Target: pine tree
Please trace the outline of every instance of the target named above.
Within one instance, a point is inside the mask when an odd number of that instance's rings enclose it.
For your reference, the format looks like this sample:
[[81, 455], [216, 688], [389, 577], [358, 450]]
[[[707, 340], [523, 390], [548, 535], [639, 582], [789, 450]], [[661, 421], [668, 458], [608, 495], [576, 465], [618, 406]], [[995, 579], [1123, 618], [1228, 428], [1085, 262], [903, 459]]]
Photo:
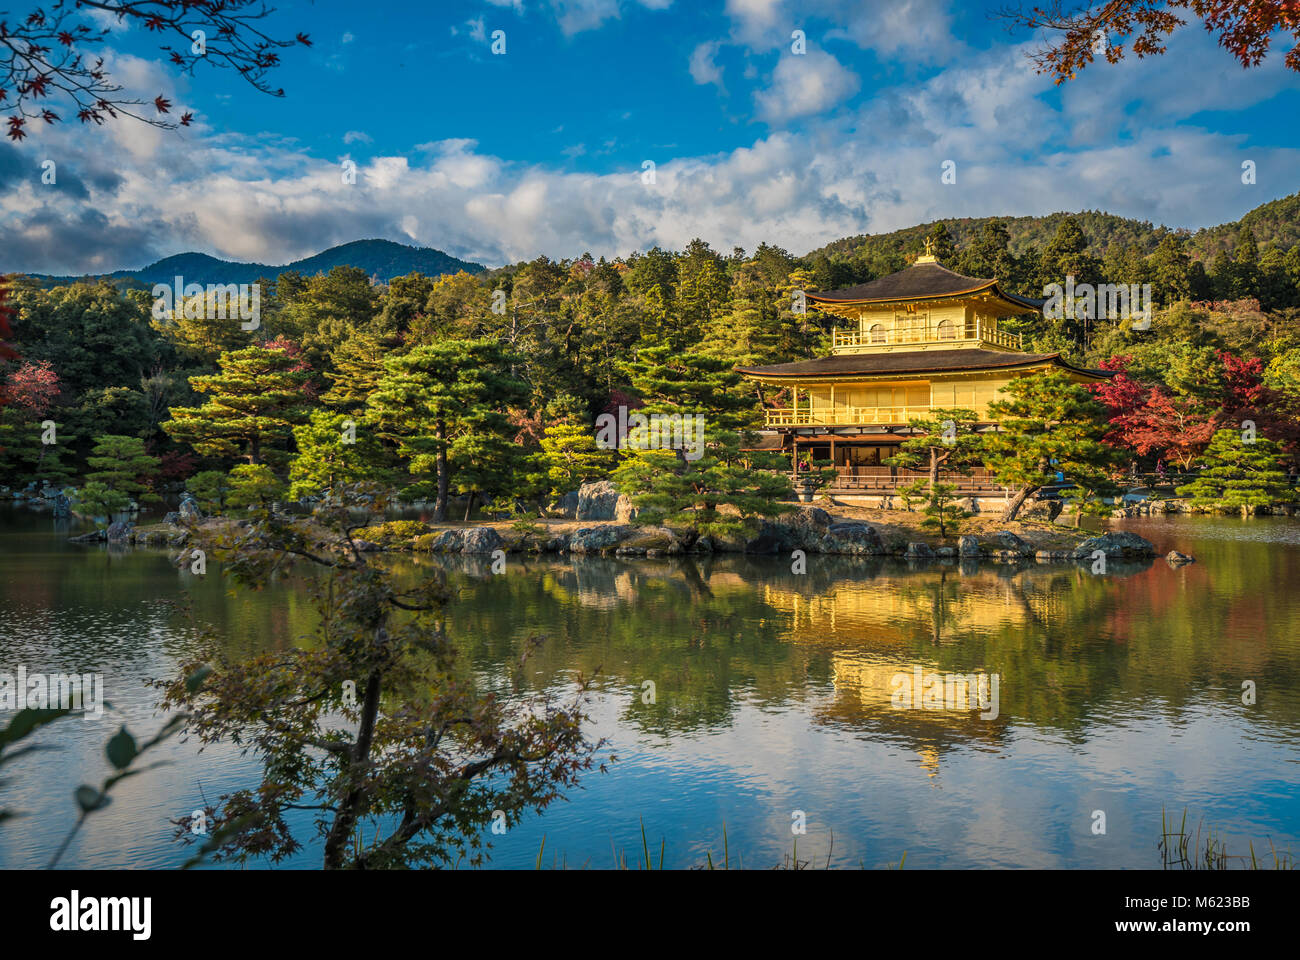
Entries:
[[1188, 497], [1190, 505], [1198, 509], [1217, 510], [1239, 510], [1244, 517], [1276, 505], [1296, 502], [1297, 494], [1284, 467], [1285, 460], [1277, 443], [1266, 437], [1253, 437], [1249, 443], [1238, 430], [1224, 429], [1216, 432], [1202, 458], [1203, 468], [1196, 480], [1177, 488], [1178, 495]]
[[1083, 516], [1105, 517], [1111, 514], [1114, 509], [1110, 502], [1121, 494], [1121, 490], [1111, 479], [1109, 467], [1113, 467], [1118, 462], [1118, 451], [1112, 457], [1093, 464], [1074, 462], [1066, 479], [1070, 484], [1061, 491], [1062, 498], [1074, 505], [1074, 527], [1079, 528]]
[[330, 355], [332, 369], [324, 375], [332, 384], [320, 399], [324, 404], [344, 412], [357, 413], [363, 409], [369, 397], [376, 389], [383, 373], [383, 362], [400, 346], [396, 338], [368, 332], [360, 332], [344, 340]]
[[1056, 483], [1058, 472], [1067, 477], [1110, 463], [1111, 451], [1101, 442], [1106, 430], [1102, 407], [1084, 385], [1071, 381], [1064, 372], [1054, 371], [1015, 378], [1003, 390], [1003, 396], [989, 405], [989, 416], [999, 424], [998, 431], [985, 435], [985, 461], [995, 479], [1004, 486], [1018, 488], [1001, 519], [1005, 522], [1013, 521], [1028, 498], [1046, 486]]
[[251, 465], [266, 463], [280, 471], [287, 467], [293, 427], [306, 421], [310, 404], [303, 390], [311, 375], [303, 361], [283, 349], [255, 346], [220, 355], [221, 374], [190, 377], [192, 389], [210, 396], [201, 408], [170, 408], [171, 419], [161, 426], [177, 442], [189, 443], [200, 455], [225, 459], [246, 458]]
[[745, 396], [738, 376], [717, 359], [664, 346], [640, 349], [636, 360], [628, 365], [633, 388], [648, 402], [636, 412], [647, 417], [660, 416], [681, 417], [682, 435], [651, 449], [630, 444], [629, 453], [614, 474], [614, 481], [639, 510], [636, 523], [666, 523], [682, 527], [687, 547], [703, 536], [730, 536], [755, 528], [758, 517], [775, 515], [790, 508], [777, 502], [792, 492], [780, 456], [741, 450], [742, 439], [755, 422], [758, 410], [752, 399]]
[[980, 463], [983, 447], [982, 436], [974, 431], [979, 417], [974, 411], [963, 408], [936, 408], [926, 417], [909, 419], [909, 426], [913, 435], [901, 443], [899, 452], [887, 461], [890, 465], [915, 471], [926, 470], [929, 476], [923, 489], [930, 490], [939, 480], [940, 471], [967, 475], [972, 467]]
[[954, 269], [968, 276], [998, 280], [1009, 289], [1017, 291], [1023, 281], [1021, 265], [1010, 251], [1010, 236], [1005, 222], [1000, 220], [990, 220], [985, 222], [979, 235], [969, 242], [966, 248], [958, 257]]
[[[1039, 258], [1038, 283], [1040, 289], [1050, 284], [1066, 285], [1068, 277], [1073, 277], [1075, 284], [1097, 284], [1101, 279], [1100, 264], [1088, 251], [1088, 241], [1074, 216], [1066, 216], [1061, 222], [1055, 235], [1043, 250]], [[1085, 342], [1088, 319], [1079, 315], [1077, 310], [1068, 311], [1064, 318], [1053, 323], [1054, 332], [1081, 345]]]
[[929, 242], [930, 252], [941, 264], [951, 269], [957, 258], [956, 250], [951, 236], [946, 225], [942, 222], [938, 222], [931, 228], [926, 238]]
[[407, 354], [390, 358], [368, 409], [380, 435], [396, 443], [414, 477], [434, 477], [431, 491], [428, 479], [416, 481], [409, 489], [416, 495], [435, 494], [435, 520], [444, 521], [455, 470], [465, 470], [465, 482], [459, 485], [466, 491], [491, 495], [499, 491], [490, 488], [509, 479], [521, 450], [513, 441], [514, 434], [505, 410], [525, 404], [528, 394], [527, 386], [509, 372], [513, 357], [497, 340], [445, 340], [415, 348]]
[[929, 488], [923, 513], [925, 517], [921, 522], [921, 528], [929, 530], [937, 529], [940, 537], [945, 539], [959, 534], [962, 521], [970, 517], [971, 513], [958, 505], [955, 485], [950, 483], [936, 483]]
[[[253, 342], [254, 332], [242, 328], [239, 312], [240, 300], [204, 296], [185, 298], [168, 313], [151, 321], [151, 326], [185, 358], [199, 361], [210, 368], [221, 354], [247, 347]], [[265, 329], [259, 318], [259, 328]]]
[[583, 406], [577, 398], [566, 396], [553, 401], [547, 409], [553, 419], [546, 427], [540, 443], [552, 496], [559, 496], [576, 489], [583, 483], [605, 478], [614, 466], [613, 453], [599, 449], [592, 424], [588, 422]]
[[201, 508], [206, 512], [215, 514], [224, 510], [230, 487], [229, 476], [218, 470], [207, 470], [198, 472], [187, 480], [186, 489], [196, 500]]
[[1190, 269], [1191, 263], [1182, 240], [1173, 234], [1167, 234], [1161, 241], [1149, 259], [1154, 298], [1166, 306], [1180, 300], [1186, 300], [1192, 297]]
[[94, 470], [85, 474], [88, 480], [101, 482], [109, 487], [138, 501], [159, 500], [158, 496], [152, 492], [152, 484], [159, 472], [160, 461], [146, 452], [144, 442], [140, 438], [120, 435], [103, 435], [95, 438], [95, 445], [86, 463]]
[[252, 507], [265, 509], [284, 496], [286, 487], [266, 464], [239, 464], [231, 470], [229, 476], [229, 490], [226, 500], [228, 506], [234, 508], [243, 508]]
[[293, 431], [297, 452], [289, 467], [290, 497], [296, 500], [304, 497], [325, 495], [339, 484], [354, 484], [368, 481], [383, 484], [393, 482], [397, 473], [394, 453], [382, 444], [374, 424], [357, 414], [341, 413], [318, 408], [312, 412], [307, 423], [296, 426]]
[[74, 503], [76, 512], [95, 519], [98, 525], [102, 526], [113, 514], [126, 509], [129, 505], [129, 497], [99, 481], [89, 481], [82, 485], [71, 498]]
[[732, 281], [732, 294], [730, 310], [712, 319], [707, 334], [699, 346], [699, 352], [717, 356], [739, 366], [759, 365], [776, 362], [779, 351], [779, 331], [777, 318], [768, 301], [769, 296], [756, 265], [744, 264], [736, 271]]

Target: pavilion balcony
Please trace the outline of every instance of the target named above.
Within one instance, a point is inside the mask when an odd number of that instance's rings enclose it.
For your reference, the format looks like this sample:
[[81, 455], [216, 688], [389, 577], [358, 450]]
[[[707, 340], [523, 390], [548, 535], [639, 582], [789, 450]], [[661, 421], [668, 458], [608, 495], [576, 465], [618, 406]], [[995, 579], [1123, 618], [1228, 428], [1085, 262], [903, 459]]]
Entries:
[[[902, 487], [929, 477], [927, 472], [880, 465], [876, 466], [837, 466], [837, 477], [827, 488], [829, 493], [870, 495], [892, 495]], [[974, 467], [969, 474], [964, 475], [941, 472], [940, 481], [953, 484], [962, 496], [982, 495], [1005, 495], [1005, 488], [996, 482], [985, 467]], [[792, 474], [797, 485], [799, 474]]]
[[894, 346], [927, 347], [953, 347], [967, 344], [988, 345], [1011, 350], [1023, 350], [1023, 336], [1004, 332], [980, 318], [964, 324], [955, 324], [947, 320], [937, 323], [921, 320], [912, 325], [896, 324], [892, 329], [882, 325], [875, 329], [837, 329], [832, 332], [832, 348], [834, 352], [851, 352], [887, 349]]
[[837, 406], [833, 407], [809, 407], [770, 409], [766, 410], [766, 427], [817, 426], [843, 426], [889, 424], [907, 424], [910, 419], [927, 417], [934, 407], [929, 404], [919, 405], [872, 407]]

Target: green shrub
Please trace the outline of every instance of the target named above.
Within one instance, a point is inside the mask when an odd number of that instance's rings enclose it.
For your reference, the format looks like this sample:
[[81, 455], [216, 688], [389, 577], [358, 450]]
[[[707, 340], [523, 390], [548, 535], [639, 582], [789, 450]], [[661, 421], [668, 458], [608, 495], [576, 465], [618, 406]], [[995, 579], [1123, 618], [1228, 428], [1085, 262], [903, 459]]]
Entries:
[[355, 537], [384, 545], [391, 545], [400, 541], [407, 541], [428, 533], [428, 529], [424, 524], [417, 521], [399, 520], [364, 528], [356, 532]]

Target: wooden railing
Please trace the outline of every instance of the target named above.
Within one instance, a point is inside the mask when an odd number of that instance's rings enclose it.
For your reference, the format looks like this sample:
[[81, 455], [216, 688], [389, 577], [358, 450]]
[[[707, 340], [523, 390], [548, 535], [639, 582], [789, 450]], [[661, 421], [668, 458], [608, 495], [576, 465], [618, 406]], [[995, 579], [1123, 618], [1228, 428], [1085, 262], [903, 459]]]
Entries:
[[963, 324], [953, 326], [953, 336], [939, 336], [937, 325], [933, 324], [903, 329], [886, 329], [883, 333], [877, 332], [874, 339], [871, 332], [854, 329], [837, 329], [832, 332], [832, 348], [847, 347], [909, 345], [939, 345], [962, 342], [973, 342], [980, 341], [1009, 349], [1023, 349], [1023, 336], [1016, 334], [1011, 334], [1000, 331], [977, 318], [973, 325], [973, 335], [967, 335], [967, 326]]
[[931, 404], [902, 406], [813, 408], [801, 407], [796, 410], [790, 408], [772, 409], [766, 410], [766, 426], [771, 427], [813, 425], [838, 426], [872, 424], [904, 424], [913, 418], [924, 418], [933, 408]]
[[[927, 471], [918, 471], [881, 465], [877, 466], [840, 466], [836, 468], [838, 476], [827, 488], [836, 492], [894, 493], [898, 488], [928, 476]], [[1004, 488], [995, 481], [985, 467], [974, 467], [969, 475], [943, 474], [944, 482], [953, 483], [961, 493], [1004, 493]]]

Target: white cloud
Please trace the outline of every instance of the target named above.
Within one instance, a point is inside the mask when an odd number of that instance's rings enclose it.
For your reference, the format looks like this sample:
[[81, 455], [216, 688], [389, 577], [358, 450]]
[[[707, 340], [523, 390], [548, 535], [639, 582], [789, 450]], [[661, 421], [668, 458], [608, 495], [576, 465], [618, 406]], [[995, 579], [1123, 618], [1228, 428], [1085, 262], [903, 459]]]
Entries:
[[373, 143], [373, 138], [364, 132], [349, 130], [343, 135], [343, 141], [345, 145], [357, 142], [368, 144]]
[[760, 111], [766, 119], [777, 122], [824, 112], [857, 92], [861, 84], [856, 74], [844, 67], [831, 54], [815, 49], [801, 55], [787, 55], [780, 59], [773, 73], [771, 87], [756, 93], [755, 98]]
[[719, 41], [700, 43], [692, 52], [689, 62], [689, 73], [696, 84], [713, 84], [723, 90], [723, 70], [714, 62], [720, 46]]
[[355, 37], [351, 32], [345, 32], [340, 39], [343, 44], [348, 44], [354, 41]]
[[[96, 129], [48, 127], [19, 145], [0, 144], [0, 269], [61, 273], [135, 267], [184, 249], [280, 264], [359, 237], [381, 236], [434, 246], [488, 264], [582, 252], [617, 256], [656, 245], [679, 248], [698, 235], [723, 250], [767, 240], [799, 254], [839, 237], [888, 230], [943, 217], [1034, 214], [1096, 208], [1172, 226], [1194, 227], [1231, 220], [1266, 200], [1294, 189], [1300, 151], [1262, 145], [1243, 152], [1244, 137], [1211, 132], [1187, 122], [1204, 104], [1243, 108], [1270, 96], [1291, 78], [1266, 70], [1253, 85], [1237, 85], [1235, 65], [1209, 42], [1200, 65], [1204, 97], [1171, 93], [1185, 79], [1183, 55], [1145, 61], [1118, 75], [1093, 67], [1056, 97], [1049, 79], [1034, 74], [1020, 47], [977, 52], [932, 78], [881, 91], [859, 107], [808, 119], [797, 135], [779, 130], [729, 152], [663, 160], [653, 187], [641, 184], [639, 167], [600, 174], [568, 171], [558, 164], [529, 164], [484, 152], [473, 139], [455, 138], [421, 144], [409, 153], [359, 161], [357, 183], [343, 185], [338, 161], [312, 156], [295, 143], [264, 135], [218, 134], [199, 126], [181, 133], [159, 133], [129, 121]], [[778, 114], [840, 101], [854, 82], [810, 83], [791, 73], [765, 94]], [[833, 77], [814, 53], [787, 58], [776, 68]], [[59, 156], [59, 185], [39, 185], [39, 159]], [[1240, 185], [1241, 157], [1257, 161], [1262, 187]], [[941, 163], [957, 163], [957, 184], [940, 183]]]
[[564, 35], [572, 35], [582, 31], [598, 28], [608, 19], [616, 19], [621, 16], [619, 0], [548, 0]]
[[848, 40], [859, 47], [887, 55], [906, 54], [910, 61], [935, 62], [950, 56], [959, 45], [952, 35], [948, 0], [894, 0], [866, 3], [861, 0], [727, 0], [725, 11], [731, 22], [731, 39], [757, 53], [790, 47], [792, 30], [808, 30], [810, 21], [821, 20], [836, 24], [822, 39]]

